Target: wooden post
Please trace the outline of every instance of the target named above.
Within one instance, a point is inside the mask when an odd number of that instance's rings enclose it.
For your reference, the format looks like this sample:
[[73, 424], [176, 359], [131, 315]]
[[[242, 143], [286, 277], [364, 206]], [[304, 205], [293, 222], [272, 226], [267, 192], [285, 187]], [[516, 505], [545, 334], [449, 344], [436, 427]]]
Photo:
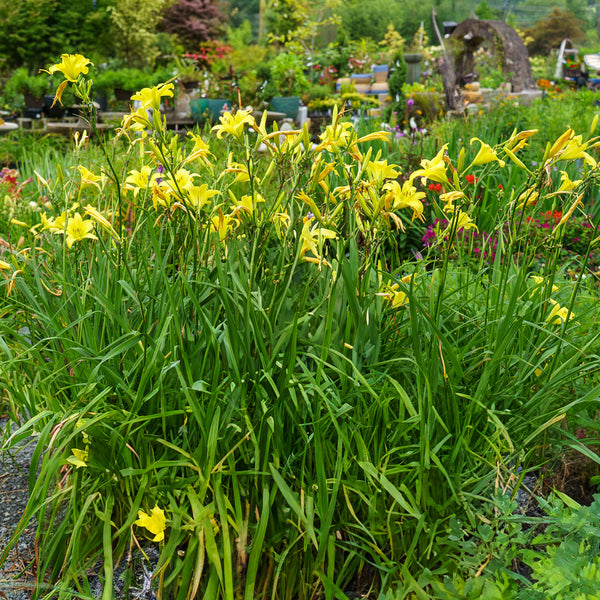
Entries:
[[446, 50], [443, 38], [440, 32], [435, 19], [435, 8], [432, 8], [432, 16], [433, 26], [443, 51], [443, 54], [439, 66], [441, 72], [444, 89], [447, 111], [463, 111], [463, 102], [461, 90], [456, 84], [456, 79], [454, 63], [454, 58], [450, 56]]

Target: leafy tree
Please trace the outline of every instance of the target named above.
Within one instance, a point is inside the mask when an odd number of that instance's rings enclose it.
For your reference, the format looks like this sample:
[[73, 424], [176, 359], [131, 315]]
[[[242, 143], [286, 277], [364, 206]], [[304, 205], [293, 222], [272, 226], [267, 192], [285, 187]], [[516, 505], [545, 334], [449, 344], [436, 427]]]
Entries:
[[526, 30], [525, 34], [533, 39], [527, 46], [531, 55], [546, 55], [553, 49], [558, 47], [563, 39], [568, 38], [574, 42], [579, 42], [583, 40], [585, 36], [582, 30], [581, 22], [573, 13], [555, 8], [548, 17], [540, 20], [531, 28]]
[[110, 9], [111, 20], [114, 31], [114, 42], [118, 57], [130, 66], [142, 67], [152, 65], [158, 53], [158, 38], [156, 29], [162, 17], [162, 11], [165, 5], [165, 0], [155, 0], [151, 3], [144, 0], [116, 0], [115, 6]]
[[171, 0], [163, 14], [161, 26], [166, 32], [176, 35], [188, 50], [197, 49], [202, 43], [215, 38], [222, 32], [222, 23], [224, 18], [213, 0]]
[[260, 0], [229, 0], [229, 18], [231, 27], [239, 27], [246, 21], [250, 22], [254, 36], [258, 34], [260, 6]]
[[114, 5], [114, 0], [58, 0], [56, 9], [50, 16], [47, 23], [53, 55], [57, 57], [63, 53], [82, 53], [87, 56], [91, 57], [95, 55], [108, 56], [113, 52], [114, 40], [111, 31], [111, 20], [109, 8]]
[[357, 40], [365, 38], [370, 38], [376, 41], [381, 41], [386, 33], [388, 26], [391, 22], [398, 31], [402, 23], [399, 13], [395, 7], [391, 7], [391, 2], [384, 0], [373, 0], [370, 2], [359, 2], [347, 4], [340, 9], [340, 13], [343, 27], [347, 32], [350, 39]]
[[24, 65], [33, 70], [43, 65], [52, 53], [52, 46], [49, 34], [48, 24], [50, 17], [57, 8], [58, 0], [12, 0], [0, 2], [0, 56], [6, 59], [7, 67], [12, 68]]
[[498, 20], [502, 18], [502, 11], [498, 9], [491, 6], [487, 1], [488, 0], [484, 0], [478, 4], [475, 10], [475, 13], [479, 19], [484, 20]]

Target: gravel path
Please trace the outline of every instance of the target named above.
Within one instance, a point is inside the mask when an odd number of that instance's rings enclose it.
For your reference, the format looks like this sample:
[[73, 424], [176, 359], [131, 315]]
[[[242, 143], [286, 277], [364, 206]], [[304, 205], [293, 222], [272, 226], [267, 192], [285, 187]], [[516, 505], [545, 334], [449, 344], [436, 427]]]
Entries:
[[[28, 498], [28, 475], [35, 445], [29, 438], [8, 451], [6, 441], [10, 435], [7, 419], [0, 417], [0, 556], [6, 547], [25, 510]], [[11, 550], [6, 561], [0, 568], [0, 600], [30, 600], [35, 586], [35, 539], [36, 525], [33, 521], [22, 533], [18, 542]], [[114, 569], [114, 592], [116, 600], [156, 600], [155, 590], [156, 582], [152, 580], [152, 571], [158, 562], [158, 553], [155, 547], [148, 547], [146, 551], [150, 564], [136, 551], [129, 561], [124, 561]], [[102, 585], [99, 576], [90, 574], [90, 584], [92, 593], [95, 598], [100, 598], [102, 594]], [[95, 573], [102, 573], [102, 565], [98, 564]], [[129, 585], [125, 587], [125, 581], [130, 581]]]
[[[24, 511], [28, 497], [28, 475], [34, 444], [25, 442], [11, 451], [0, 449], [0, 554], [3, 552]], [[0, 568], [0, 597], [4, 600], [29, 600], [34, 583], [35, 585], [34, 562], [35, 523], [31, 523], [24, 531], [18, 543], [11, 551], [6, 561]], [[0, 440], [8, 437], [6, 419], [0, 419]]]

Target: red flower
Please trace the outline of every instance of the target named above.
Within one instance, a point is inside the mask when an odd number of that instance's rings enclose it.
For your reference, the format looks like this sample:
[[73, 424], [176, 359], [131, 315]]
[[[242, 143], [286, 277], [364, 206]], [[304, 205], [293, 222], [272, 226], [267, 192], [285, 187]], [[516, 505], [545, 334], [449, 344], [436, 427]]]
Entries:
[[442, 189], [441, 184], [437, 183], [430, 183], [428, 187], [429, 190], [436, 192], [441, 193]]
[[467, 183], [472, 184], [476, 182], [477, 182], [478, 179], [473, 175], [471, 174], [468, 175], [467, 174], [465, 178], [467, 182]]

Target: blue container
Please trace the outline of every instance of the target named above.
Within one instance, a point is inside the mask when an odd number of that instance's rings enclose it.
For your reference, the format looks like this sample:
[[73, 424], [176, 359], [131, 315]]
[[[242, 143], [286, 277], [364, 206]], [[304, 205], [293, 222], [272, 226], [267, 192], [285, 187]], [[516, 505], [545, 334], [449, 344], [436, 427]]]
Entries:
[[271, 99], [270, 105], [273, 111], [285, 114], [287, 118], [295, 119], [297, 118], [300, 102], [300, 98], [297, 96], [291, 96], [287, 97], [275, 97]]
[[208, 99], [208, 106], [207, 106], [211, 122], [218, 122], [220, 117], [224, 112], [232, 110], [232, 105], [230, 101], [226, 99], [222, 98], [216, 99]]
[[200, 98], [196, 99], [190, 100], [190, 107], [192, 119], [198, 123], [201, 124], [208, 120], [212, 122], [218, 122], [219, 118], [224, 111], [231, 111], [231, 102], [226, 99], [218, 99]]
[[199, 99], [194, 99], [190, 100], [190, 106], [191, 114], [192, 118], [196, 123], [203, 124], [208, 117], [208, 98], [201, 98]]

